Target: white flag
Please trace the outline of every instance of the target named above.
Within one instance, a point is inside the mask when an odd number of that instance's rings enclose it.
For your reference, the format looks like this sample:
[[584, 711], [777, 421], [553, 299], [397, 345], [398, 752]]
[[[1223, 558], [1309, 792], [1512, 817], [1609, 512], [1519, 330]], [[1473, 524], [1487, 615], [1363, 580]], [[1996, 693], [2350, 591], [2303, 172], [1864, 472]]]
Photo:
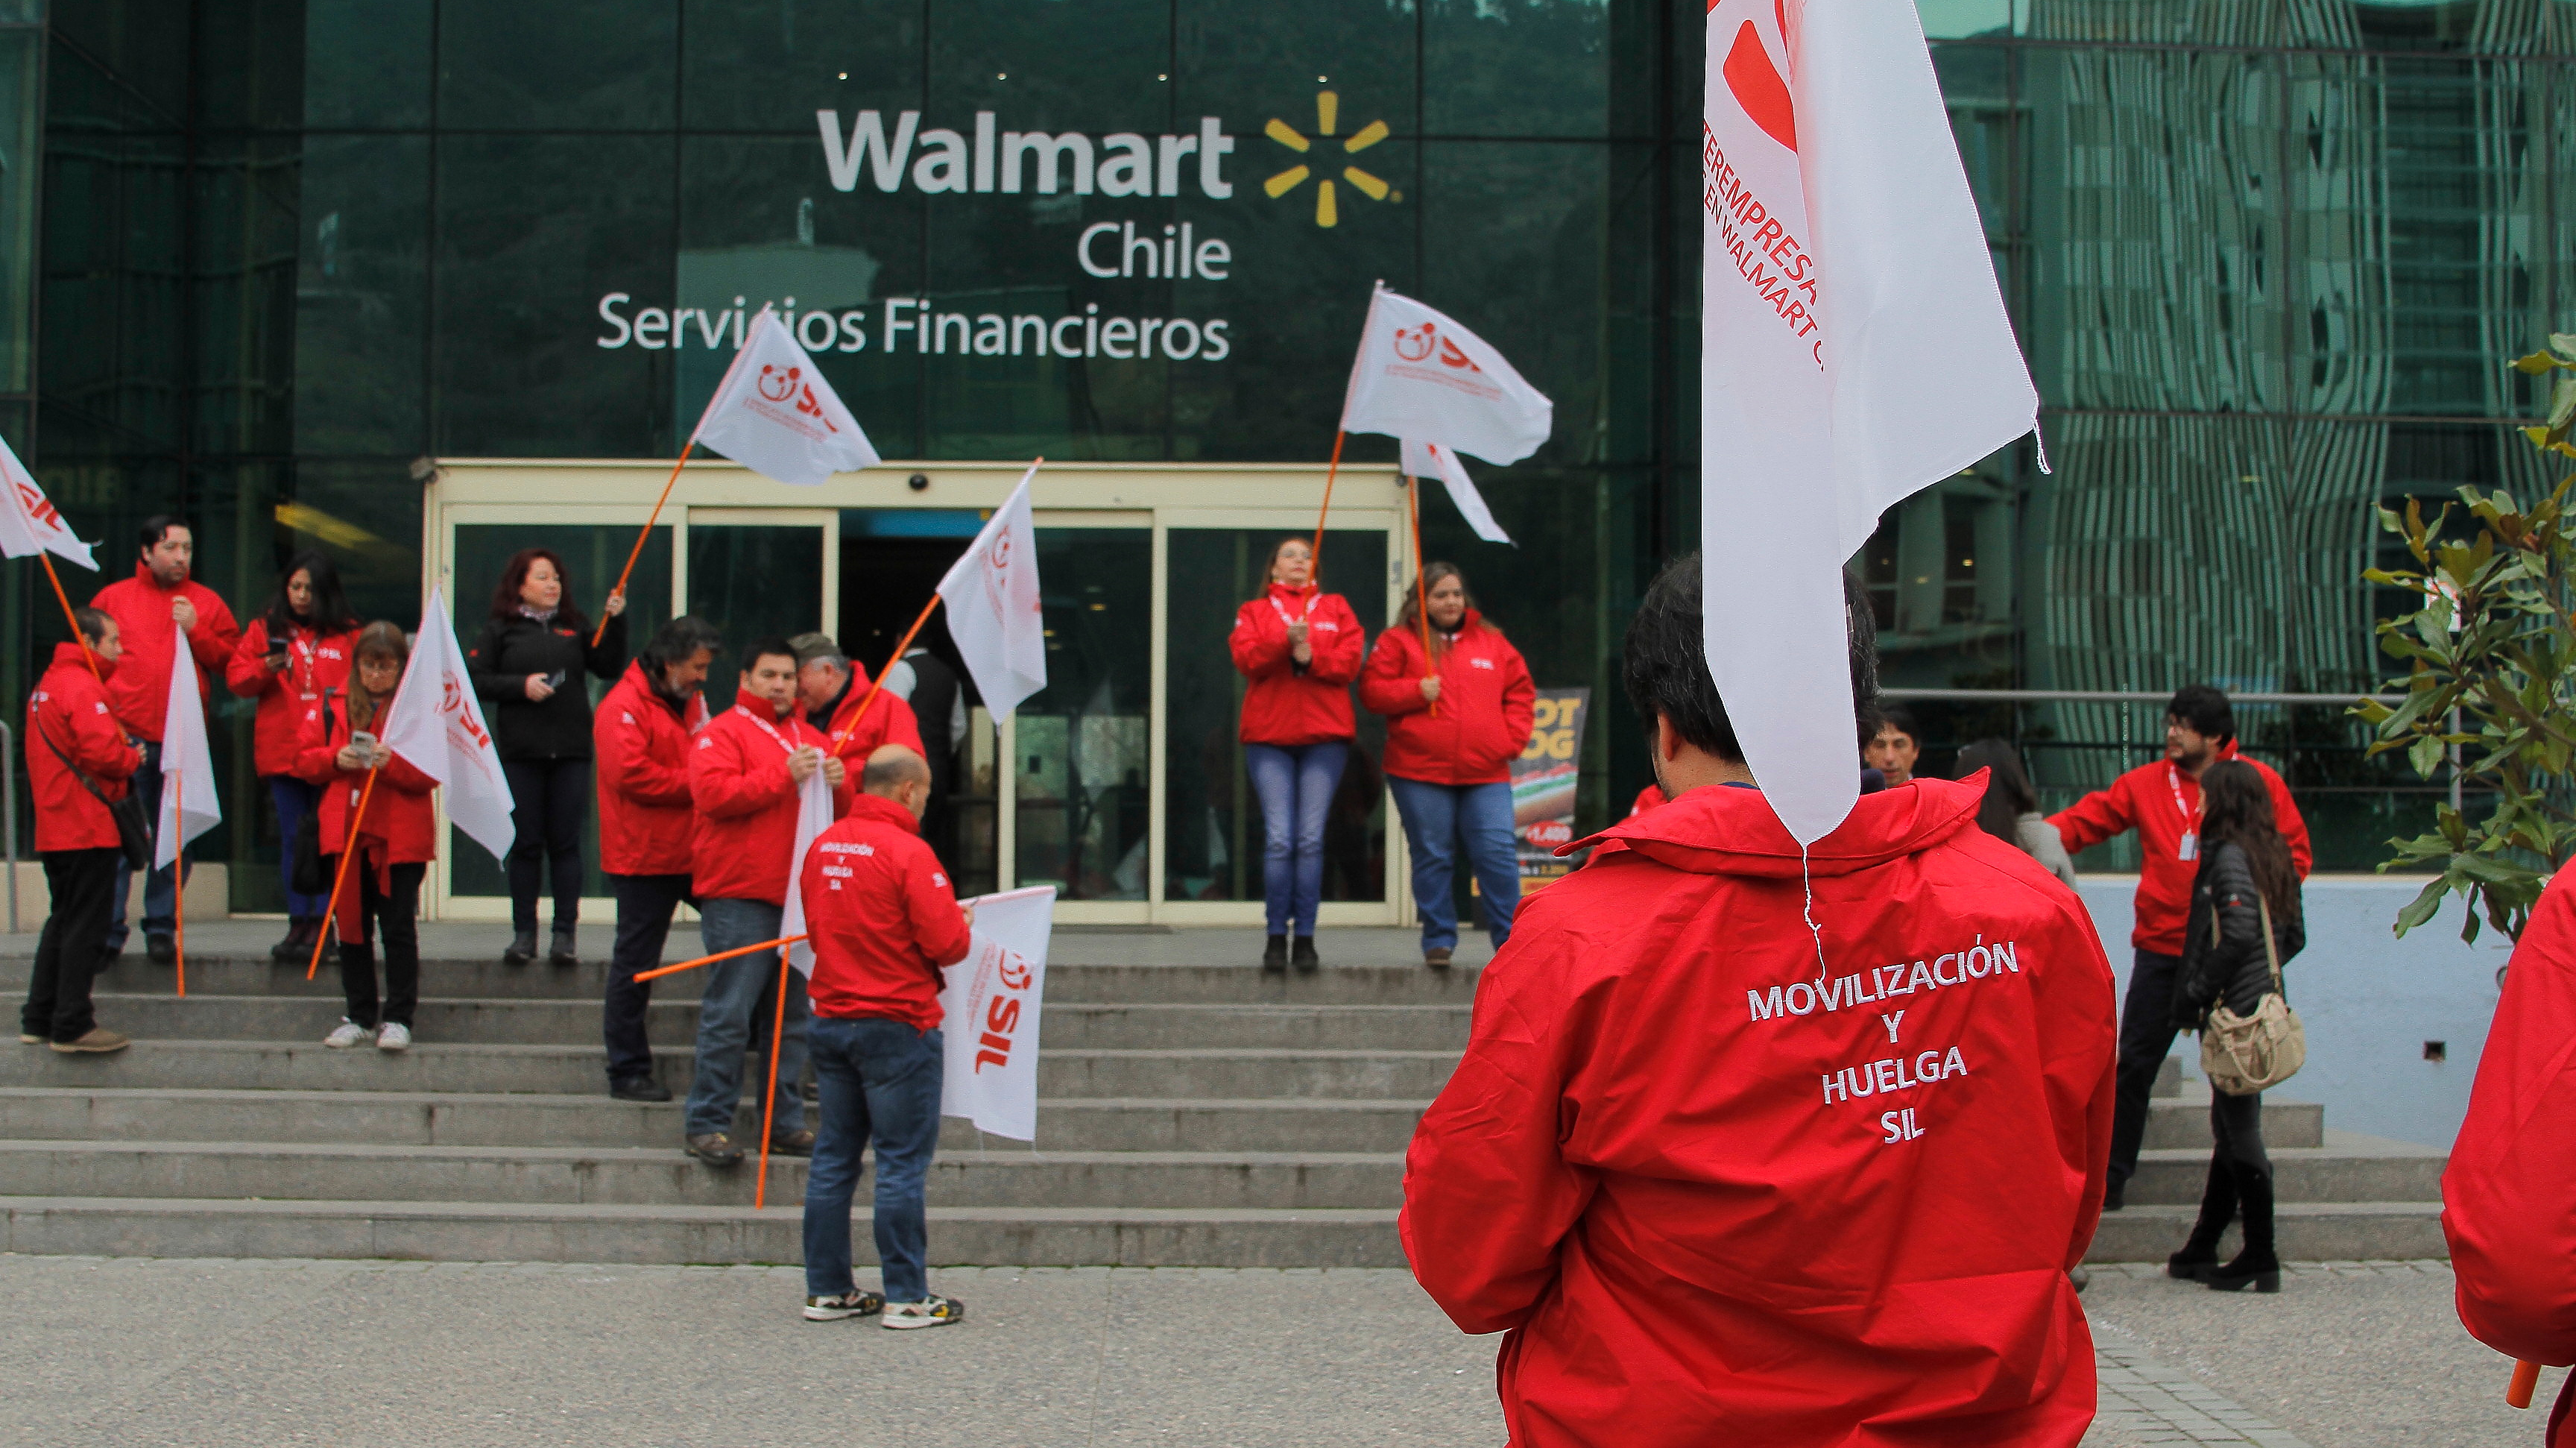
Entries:
[[64, 519], [4, 440], [0, 440], [0, 506], [0, 555], [15, 558], [50, 552], [96, 572], [91, 546], [75, 537]]
[[[807, 934], [806, 917], [802, 897], [803, 865], [815, 839], [835, 821], [831, 787], [820, 768], [809, 774], [798, 788], [799, 811], [791, 853], [780, 936], [797, 936]], [[801, 974], [810, 978], [814, 967], [814, 956], [810, 943], [801, 940], [789, 947], [789, 963]]]
[[765, 307], [753, 320], [745, 341], [703, 413], [696, 432], [697, 441], [774, 480], [800, 486], [818, 486], [840, 471], [853, 471], [876, 465], [881, 460], [858, 424], [773, 310]]
[[1373, 295], [1349, 382], [1341, 429], [1432, 440], [1501, 466], [1531, 455], [1548, 437], [1552, 426], [1552, 402], [1521, 378], [1499, 352], [1452, 318], [1379, 285]]
[[1495, 520], [1455, 451], [1437, 444], [1406, 439], [1401, 442], [1401, 471], [1416, 480], [1437, 475], [1444, 483], [1450, 497], [1477, 536], [1484, 541], [1509, 544], [1513, 541]]
[[969, 955], [946, 970], [941, 995], [944, 1062], [941, 1115], [968, 1118], [983, 1132], [1034, 1142], [1041, 1007], [1056, 888], [1043, 886], [973, 899], [975, 918]]
[[1757, 783], [1793, 838], [1811, 843], [1841, 823], [1858, 797], [1857, 744], [1848, 681], [1842, 569], [1888, 507], [2034, 430], [2039, 402], [2015, 340], [1914, 7], [1857, 0], [1716, 0], [1707, 13], [1704, 169], [1702, 552], [1706, 658]]
[[164, 783], [155, 831], [155, 868], [175, 864], [185, 843], [222, 820], [208, 739], [197, 664], [184, 639], [175, 647], [165, 716], [161, 760]]
[[1044, 626], [1030, 493], [1037, 466], [1033, 465], [939, 584], [937, 591], [947, 606], [949, 630], [987, 708], [997, 720], [1010, 714], [1018, 703], [1047, 686]]
[[445, 787], [445, 807], [449, 820], [500, 859], [514, 841], [513, 798], [464, 664], [463, 655], [439, 590], [433, 588], [409, 664], [379, 730], [380, 743]]

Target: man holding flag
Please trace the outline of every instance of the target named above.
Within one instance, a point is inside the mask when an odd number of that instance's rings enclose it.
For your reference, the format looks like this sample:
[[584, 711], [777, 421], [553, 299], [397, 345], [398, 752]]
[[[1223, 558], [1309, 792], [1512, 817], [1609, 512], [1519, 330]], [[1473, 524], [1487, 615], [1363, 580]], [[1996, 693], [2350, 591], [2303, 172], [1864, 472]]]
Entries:
[[[696, 734], [687, 769], [697, 820], [691, 846], [704, 949], [715, 955], [781, 937], [797, 847], [848, 803], [848, 772], [825, 736], [796, 715], [796, 653], [785, 639], [756, 639], [745, 651], [735, 705]], [[713, 962], [703, 988], [692, 1086], [683, 1117], [686, 1152], [713, 1167], [734, 1167], [744, 1155], [731, 1136], [740, 1105], [744, 1059], [763, 988], [777, 977], [776, 958], [764, 951]], [[809, 1003], [800, 981], [789, 980], [772, 1044], [774, 1079], [783, 1084], [767, 1134], [768, 1148], [796, 1156], [810, 1153], [815, 1135], [803, 1127], [803, 1101], [797, 1086], [805, 1059]], [[829, 808], [818, 810], [806, 788], [818, 776], [829, 795]]]

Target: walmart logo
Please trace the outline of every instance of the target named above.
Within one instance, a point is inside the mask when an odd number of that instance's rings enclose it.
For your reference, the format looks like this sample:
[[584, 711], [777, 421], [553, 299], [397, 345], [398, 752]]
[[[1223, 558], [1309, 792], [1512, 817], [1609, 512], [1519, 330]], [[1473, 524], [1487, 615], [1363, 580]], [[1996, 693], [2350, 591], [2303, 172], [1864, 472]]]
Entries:
[[[1344, 165], [1339, 178], [1371, 200], [1392, 203], [1401, 201], [1401, 191], [1357, 165]], [[1317, 182], [1314, 222], [1321, 228], [1335, 227], [1339, 220], [1336, 180], [1326, 176]], [[1264, 130], [1269, 139], [1301, 155], [1310, 154], [1318, 144], [1281, 119], [1273, 117]], [[1272, 199], [1283, 197], [1303, 184], [1313, 173], [1313, 168], [1301, 162], [1275, 174], [1264, 183], [1264, 189]], [[1386, 139], [1391, 132], [1385, 120], [1374, 120], [1340, 142], [1344, 154], [1356, 154]], [[1317, 129], [1320, 138], [1330, 141], [1336, 134], [1338, 115], [1338, 94], [1326, 89], [1316, 97]], [[1318, 164], [1329, 167], [1329, 160], [1318, 158]]]

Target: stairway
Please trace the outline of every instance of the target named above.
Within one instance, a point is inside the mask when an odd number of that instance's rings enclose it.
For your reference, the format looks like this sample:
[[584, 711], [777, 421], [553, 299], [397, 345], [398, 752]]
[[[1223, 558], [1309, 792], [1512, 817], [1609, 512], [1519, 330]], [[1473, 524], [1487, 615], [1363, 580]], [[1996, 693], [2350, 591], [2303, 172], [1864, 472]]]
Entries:
[[[753, 1167], [716, 1172], [680, 1154], [680, 1107], [608, 1100], [598, 1030], [602, 965], [505, 967], [488, 958], [428, 961], [414, 1049], [399, 1057], [319, 1045], [338, 1017], [337, 983], [249, 956], [191, 957], [189, 1000], [173, 999], [169, 974], [129, 955], [100, 979], [100, 1019], [138, 1041], [112, 1058], [65, 1057], [34, 1046], [0, 1056], [0, 1251], [68, 1254], [734, 1263], [799, 1261], [803, 1161], [773, 1157], [767, 1209], [752, 1210]], [[1278, 1266], [1402, 1266], [1395, 1227], [1405, 1142], [1466, 1038], [1476, 972], [1437, 977], [1415, 965], [1345, 966], [1279, 981], [1242, 965], [1057, 963], [1048, 972], [1037, 1149], [947, 1121], [930, 1183], [932, 1259], [945, 1263]], [[2319, 1107], [2282, 1101], [2266, 1109], [2266, 1133], [2280, 1170], [2283, 1254], [2308, 1260], [2438, 1256], [2438, 1152], [2325, 1131]], [[2093, 1260], [2158, 1260], [2181, 1241], [2197, 1203], [2207, 1156], [2206, 1103], [2168, 1067], [2127, 1211], [2105, 1217]], [[696, 1009], [693, 974], [660, 982], [649, 1022], [664, 1083], [685, 1093]], [[27, 963], [0, 960], [0, 991], [22, 994]], [[741, 1139], [757, 1139], [757, 1100], [746, 1102]], [[1087, 958], [1118, 957], [1110, 940], [1089, 940]]]

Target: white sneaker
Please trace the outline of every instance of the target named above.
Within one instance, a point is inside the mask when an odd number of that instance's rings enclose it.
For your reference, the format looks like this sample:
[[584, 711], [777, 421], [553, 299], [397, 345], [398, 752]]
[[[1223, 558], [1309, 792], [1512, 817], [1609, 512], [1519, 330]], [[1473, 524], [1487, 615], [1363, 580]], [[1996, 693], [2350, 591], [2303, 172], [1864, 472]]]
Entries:
[[381, 1029], [376, 1040], [377, 1047], [383, 1052], [399, 1052], [407, 1050], [411, 1043], [411, 1033], [408, 1027], [400, 1023], [387, 1022]]
[[336, 1029], [325, 1038], [324, 1045], [334, 1049], [349, 1049], [368, 1043], [374, 1036], [373, 1031], [345, 1018]]
[[965, 1311], [962, 1302], [933, 1294], [915, 1302], [888, 1302], [884, 1304], [881, 1325], [887, 1329], [904, 1330], [948, 1325], [962, 1320]]

